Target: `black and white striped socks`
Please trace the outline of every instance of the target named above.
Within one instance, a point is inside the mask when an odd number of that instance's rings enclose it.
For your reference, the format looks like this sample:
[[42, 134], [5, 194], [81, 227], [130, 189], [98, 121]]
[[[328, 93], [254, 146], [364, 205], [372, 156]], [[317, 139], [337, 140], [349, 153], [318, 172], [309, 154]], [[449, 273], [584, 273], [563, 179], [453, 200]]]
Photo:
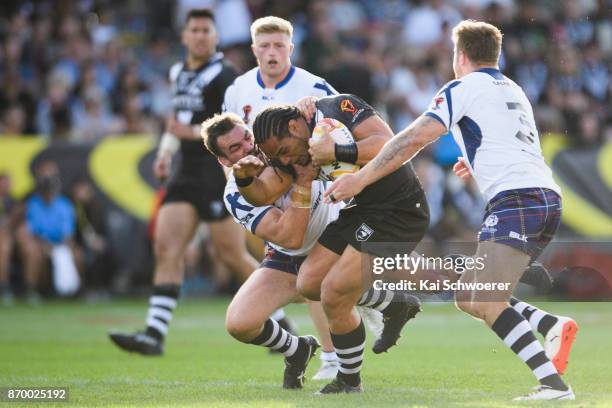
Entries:
[[362, 295], [357, 304], [357, 306], [366, 307], [377, 310], [385, 314], [388, 314], [394, 312], [392, 310], [399, 301], [399, 294], [390, 290], [378, 290], [371, 288]]
[[517, 354], [519, 358], [527, 364], [535, 376], [542, 385], [546, 385], [558, 390], [565, 390], [568, 388], [561, 379], [555, 367], [547, 357], [542, 346], [536, 338], [529, 324], [521, 314], [511, 307], [507, 307], [499, 316], [492, 326], [493, 330], [513, 352]]
[[349, 333], [339, 335], [331, 333], [332, 342], [334, 346], [340, 365], [338, 375], [347, 384], [351, 386], [357, 386], [361, 383], [360, 376], [360, 372], [362, 364], [365, 344], [365, 329], [362, 320], [358, 327]]
[[291, 334], [280, 326], [277, 321], [269, 317], [264, 324], [264, 327], [261, 333], [254, 339], [249, 342], [251, 344], [263, 346], [279, 352], [286, 357], [290, 357], [294, 355], [298, 348], [299, 341], [298, 337]]
[[536, 307], [512, 297], [510, 300], [510, 305], [528, 321], [532, 329], [539, 332], [542, 336], [546, 336], [549, 330], [557, 323], [558, 319], [557, 317], [539, 309]]
[[180, 286], [176, 285], [158, 285], [154, 287], [153, 295], [149, 298], [149, 307], [146, 322], [146, 334], [160, 341], [163, 341], [168, 332], [168, 326], [173, 316], [173, 311], [176, 306], [180, 291]]

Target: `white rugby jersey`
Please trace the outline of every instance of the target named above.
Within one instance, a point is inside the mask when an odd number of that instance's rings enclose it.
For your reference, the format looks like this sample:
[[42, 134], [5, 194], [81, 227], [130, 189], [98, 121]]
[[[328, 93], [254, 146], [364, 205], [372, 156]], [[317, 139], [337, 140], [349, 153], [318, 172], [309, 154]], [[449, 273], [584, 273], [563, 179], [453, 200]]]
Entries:
[[236, 78], [232, 85], [226, 89], [223, 110], [238, 114], [249, 127], [251, 127], [256, 115], [271, 105], [282, 104], [293, 104], [303, 97], [309, 96], [322, 97], [339, 93], [323, 79], [295, 66], [291, 66], [287, 76], [273, 88], [266, 88], [261, 77], [259, 66]]
[[434, 98], [432, 104], [425, 114], [438, 120], [451, 131], [466, 160], [483, 196], [488, 201], [501, 191], [513, 189], [538, 187], [551, 189], [561, 195], [560, 188], [553, 179], [551, 170], [545, 162], [541, 150], [539, 138], [531, 105], [521, 87], [494, 68], [483, 68], [446, 84]]
[[[329, 185], [326, 181], [312, 181], [310, 218], [303, 245], [300, 249], [286, 249], [269, 241], [270, 246], [283, 253], [292, 256], [303, 256], [307, 255], [325, 229], [327, 225], [338, 218], [340, 210], [344, 207], [344, 203], [323, 204], [323, 193]], [[285, 194], [272, 205], [256, 207], [249, 203], [239, 192], [233, 173], [230, 172], [224, 192], [224, 200], [226, 207], [236, 222], [241, 224], [254, 234], [258, 225], [270, 209], [275, 207], [284, 211], [291, 206], [291, 190]]]

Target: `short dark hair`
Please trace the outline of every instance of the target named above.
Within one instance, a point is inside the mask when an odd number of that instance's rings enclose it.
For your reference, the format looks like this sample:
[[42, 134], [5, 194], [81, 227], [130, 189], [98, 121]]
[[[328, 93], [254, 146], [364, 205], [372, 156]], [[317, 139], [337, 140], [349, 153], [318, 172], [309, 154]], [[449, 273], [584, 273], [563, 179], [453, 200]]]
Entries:
[[302, 116], [297, 107], [290, 105], [276, 105], [268, 108], [258, 114], [255, 119], [253, 125], [253, 131], [256, 144], [260, 144], [263, 143], [273, 135], [279, 139], [282, 139], [289, 135], [288, 124], [290, 120], [298, 118]]
[[204, 121], [201, 126], [201, 136], [206, 147], [209, 151], [217, 157], [225, 157], [225, 156], [218, 146], [218, 138], [230, 132], [236, 125], [244, 125], [244, 123], [238, 115], [230, 112], [220, 114], [216, 114], [212, 117]]
[[185, 24], [186, 26], [190, 19], [195, 18], [207, 18], [213, 21], [213, 23], [215, 22], [215, 18], [214, 13], [212, 10], [208, 9], [190, 9], [186, 17]]

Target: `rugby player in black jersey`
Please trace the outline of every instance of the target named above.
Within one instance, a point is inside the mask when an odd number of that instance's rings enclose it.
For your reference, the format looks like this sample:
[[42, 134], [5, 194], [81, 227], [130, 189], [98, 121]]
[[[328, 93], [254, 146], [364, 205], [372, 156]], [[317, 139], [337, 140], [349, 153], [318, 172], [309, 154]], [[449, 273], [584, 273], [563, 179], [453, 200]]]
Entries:
[[218, 40], [213, 12], [206, 9], [193, 9], [188, 14], [182, 34], [182, 42], [187, 51], [186, 59], [174, 65], [170, 71], [173, 113], [167, 120], [166, 130], [161, 140], [154, 166], [154, 173], [159, 180], [166, 180], [170, 175], [172, 156], [180, 149], [182, 159], [176, 172], [167, 185], [167, 191], [158, 215], [154, 241], [155, 262], [154, 285], [144, 331], [131, 334], [116, 332], [110, 332], [110, 339], [121, 349], [146, 355], [159, 355], [163, 353], [163, 343], [179, 294], [184, 272], [184, 255], [200, 221], [207, 222], [210, 230], [212, 242], [222, 262], [244, 281], [257, 266], [257, 262], [247, 253], [243, 229], [234, 222], [225, 208], [222, 198], [226, 180], [220, 165], [214, 155], [202, 148], [200, 137], [200, 124], [206, 119], [221, 111], [225, 90], [238, 75], [216, 48]]

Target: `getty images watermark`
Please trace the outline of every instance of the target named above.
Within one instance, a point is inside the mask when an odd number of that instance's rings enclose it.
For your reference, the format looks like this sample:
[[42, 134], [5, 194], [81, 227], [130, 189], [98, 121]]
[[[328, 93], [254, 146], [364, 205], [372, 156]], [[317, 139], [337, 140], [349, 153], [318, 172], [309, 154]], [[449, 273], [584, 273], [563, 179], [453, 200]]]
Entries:
[[458, 256], [451, 256], [437, 257], [414, 253], [410, 254], [399, 254], [387, 257], [373, 257], [372, 262], [372, 271], [376, 278], [372, 281], [372, 287], [377, 290], [402, 290], [422, 292], [464, 291], [505, 291], [509, 290], [511, 283], [507, 282], [494, 282], [460, 281], [459, 277], [472, 271], [475, 278], [478, 272], [484, 270], [486, 255], [482, 257]]

